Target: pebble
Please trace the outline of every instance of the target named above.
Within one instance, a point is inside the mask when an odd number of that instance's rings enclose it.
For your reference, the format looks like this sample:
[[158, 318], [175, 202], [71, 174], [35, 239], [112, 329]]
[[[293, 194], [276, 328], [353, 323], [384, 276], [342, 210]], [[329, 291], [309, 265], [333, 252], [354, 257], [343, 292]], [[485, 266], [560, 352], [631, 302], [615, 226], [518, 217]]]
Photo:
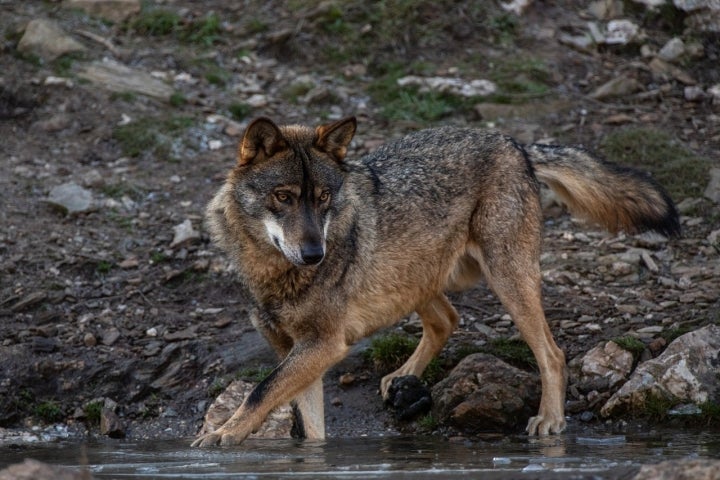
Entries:
[[344, 386], [348, 386], [352, 384], [356, 381], [356, 378], [354, 374], [350, 373], [345, 373], [339, 377], [339, 381], [340, 385]]
[[86, 332], [83, 338], [83, 341], [84, 345], [88, 347], [92, 347], [97, 345], [97, 340], [94, 334], [93, 334], [89, 332]]

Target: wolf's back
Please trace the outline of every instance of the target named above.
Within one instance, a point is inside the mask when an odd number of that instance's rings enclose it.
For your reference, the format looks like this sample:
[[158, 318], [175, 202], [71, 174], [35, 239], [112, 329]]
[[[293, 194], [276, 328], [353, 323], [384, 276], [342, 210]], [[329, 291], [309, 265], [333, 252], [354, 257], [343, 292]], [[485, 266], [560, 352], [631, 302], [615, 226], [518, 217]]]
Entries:
[[677, 236], [680, 232], [678, 213], [670, 197], [662, 187], [644, 172], [606, 162], [596, 158], [580, 148], [533, 144], [525, 147], [538, 179], [550, 187], [574, 215], [600, 225], [612, 232], [622, 230], [631, 233], [653, 230], [668, 236]]

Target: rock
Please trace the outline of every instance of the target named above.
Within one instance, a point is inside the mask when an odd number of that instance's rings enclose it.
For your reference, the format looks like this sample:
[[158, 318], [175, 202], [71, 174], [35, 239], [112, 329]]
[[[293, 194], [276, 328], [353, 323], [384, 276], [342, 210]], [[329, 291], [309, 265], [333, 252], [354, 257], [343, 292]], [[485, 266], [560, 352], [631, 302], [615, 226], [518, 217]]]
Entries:
[[589, 97], [599, 100], [626, 96], [641, 90], [642, 86], [636, 79], [628, 77], [624, 75], [621, 75], [610, 80], [593, 91]]
[[619, 20], [612, 20], [608, 22], [605, 34], [605, 43], [609, 45], [627, 45], [637, 38], [640, 30], [637, 24], [629, 20], [621, 19]]
[[92, 347], [97, 345], [97, 341], [96, 337], [92, 333], [88, 332], [83, 336], [83, 341], [84, 345], [88, 347]]
[[101, 338], [102, 345], [111, 346], [120, 338], [121, 333], [116, 327], [112, 327], [102, 333]]
[[705, 97], [705, 93], [702, 87], [696, 86], [685, 86], [684, 89], [684, 98], [688, 101], [693, 102], [700, 101]]
[[709, 174], [710, 180], [704, 192], [704, 196], [709, 199], [716, 203], [720, 203], [720, 168], [711, 168]]
[[430, 411], [432, 405], [432, 401], [430, 392], [416, 375], [408, 375], [394, 378], [389, 388], [388, 392], [389, 398], [388, 402], [395, 411], [395, 416], [398, 420], [407, 421], [417, 417]]
[[642, 465], [639, 472], [632, 480], [715, 480], [720, 478], [720, 460], [712, 459], [685, 458], [685, 459], [670, 460], [650, 465]]
[[29, 294], [25, 296], [12, 305], [11, 310], [13, 312], [20, 312], [24, 310], [32, 307], [39, 304], [48, 298], [47, 292], [41, 291], [37, 291]]
[[22, 37], [19, 42], [17, 47], [19, 51], [36, 55], [46, 60], [50, 61], [65, 54], [84, 51], [85, 47], [64, 32], [58, 23], [53, 21], [44, 19], [34, 19], [29, 22]]
[[536, 414], [540, 399], [540, 382], [537, 376], [513, 367], [491, 355], [478, 353], [467, 356], [456, 366], [448, 376], [432, 388], [433, 408], [433, 416], [443, 423], [470, 434], [485, 430], [493, 430], [523, 427], [531, 415]]
[[[227, 421], [254, 387], [251, 383], [240, 380], [234, 380], [216, 399], [209, 408], [204, 419], [204, 423], [199, 435], [215, 431]], [[272, 411], [258, 430], [249, 437], [254, 438], [288, 438], [292, 427], [293, 417], [290, 405], [284, 405]]]
[[596, 18], [600, 20], [612, 19], [621, 16], [623, 13], [623, 2], [619, 0], [597, 0], [590, 3], [588, 7], [588, 12]]
[[85, 213], [93, 209], [93, 197], [92, 192], [72, 182], [53, 187], [50, 191], [48, 197], [44, 200], [48, 203], [62, 210], [67, 214]]
[[172, 342], [176, 341], [189, 340], [195, 338], [197, 334], [198, 325], [192, 325], [185, 329], [181, 330], [171, 333], [166, 333], [163, 337], [165, 341]]
[[694, 85], [697, 83], [688, 73], [676, 66], [658, 57], [656, 57], [650, 61], [649, 66], [652, 72], [661, 77], [670, 77], [686, 85]]
[[78, 76], [113, 92], [133, 92], [150, 97], [168, 101], [174, 92], [172, 87], [145, 72], [133, 69], [113, 60], [105, 59], [101, 61], [96, 61], [85, 66], [78, 72]]
[[709, 325], [693, 332], [683, 335], [672, 342], [660, 356], [639, 365], [631, 377], [608, 401], [601, 409], [601, 415], [607, 416], [622, 410], [630, 410], [639, 411], [643, 409], [646, 401], [652, 397], [659, 397], [682, 403], [702, 404], [711, 401], [717, 403], [720, 399], [720, 388], [716, 376], [718, 355], [720, 355], [720, 325]]
[[26, 458], [23, 463], [11, 465], [0, 471], [0, 480], [91, 480], [93, 477], [87, 469], [79, 470], [61, 466], [51, 465], [32, 459]]
[[443, 77], [421, 77], [411, 75], [398, 79], [397, 83], [400, 87], [411, 85], [420, 87], [420, 91], [432, 91], [448, 93], [469, 97], [478, 96], [486, 96], [492, 94], [497, 90], [497, 86], [492, 82], [488, 80], [478, 79], [468, 82], [459, 78]]
[[720, 3], [716, 0], [672, 0], [675, 7], [688, 13], [685, 19], [685, 26], [693, 31], [714, 32], [720, 32]]
[[707, 93], [712, 97], [714, 106], [715, 105], [720, 105], [720, 84], [716, 84], [709, 88], [708, 87]]
[[112, 410], [108, 408], [103, 408], [101, 412], [100, 427], [100, 433], [111, 438], [125, 438], [125, 429], [123, 423], [117, 414]]
[[532, 4], [533, 0], [510, 0], [509, 2], [500, 4], [503, 9], [507, 11], [512, 12], [516, 15], [520, 16], [528, 7]]
[[577, 371], [576, 375], [579, 382], [585, 383], [593, 381], [598, 378], [607, 379], [608, 383], [608, 388], [613, 388], [621, 382], [627, 379], [632, 370], [633, 364], [633, 357], [632, 353], [622, 348], [613, 341], [609, 341], [595, 347], [589, 351], [583, 356], [569, 362], [569, 368], [573, 371]]
[[682, 39], [675, 37], [667, 42], [660, 50], [657, 55], [661, 59], [668, 62], [674, 62], [680, 59], [684, 55], [685, 51], [685, 45]]
[[183, 246], [200, 240], [200, 233], [193, 229], [191, 220], [187, 219], [184, 222], [173, 227], [174, 233], [174, 237], [172, 243], [170, 244], [170, 248], [174, 248], [179, 246]]
[[64, 0], [62, 6], [68, 8], [81, 10], [89, 15], [102, 18], [117, 23], [121, 23], [130, 17], [140, 12], [141, 8], [141, 4], [140, 0]]

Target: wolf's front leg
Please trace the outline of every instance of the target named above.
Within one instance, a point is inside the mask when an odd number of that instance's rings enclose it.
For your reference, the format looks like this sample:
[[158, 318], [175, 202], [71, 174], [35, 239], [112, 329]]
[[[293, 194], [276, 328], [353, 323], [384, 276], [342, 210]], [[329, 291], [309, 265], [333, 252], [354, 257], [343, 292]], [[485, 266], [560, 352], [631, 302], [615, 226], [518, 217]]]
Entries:
[[[296, 343], [286, 358], [272, 371], [270, 375], [256, 386], [229, 420], [217, 430], [196, 439], [191, 446], [234, 445], [239, 444], [252, 433], [257, 430], [270, 412], [278, 406], [288, 402], [310, 388], [310, 395], [317, 397], [316, 386], [322, 387], [321, 379], [326, 370], [344, 357], [348, 349], [343, 339], [333, 339], [333, 341], [328, 340], [303, 342]], [[316, 402], [312, 402], [313, 408], [304, 408], [301, 404], [301, 412], [315, 412], [308, 420], [312, 437], [317, 439], [315, 431], [320, 424], [316, 418], [317, 411]], [[301, 401], [307, 406], [307, 396], [300, 396]]]

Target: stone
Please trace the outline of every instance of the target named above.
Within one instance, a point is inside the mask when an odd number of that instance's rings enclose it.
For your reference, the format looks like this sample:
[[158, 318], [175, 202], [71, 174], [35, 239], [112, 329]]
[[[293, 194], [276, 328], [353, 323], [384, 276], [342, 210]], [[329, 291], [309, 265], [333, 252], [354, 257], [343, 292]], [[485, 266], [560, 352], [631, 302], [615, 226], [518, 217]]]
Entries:
[[622, 97], [632, 94], [641, 90], [642, 86], [636, 79], [628, 77], [624, 75], [620, 75], [610, 80], [593, 91], [589, 97], [599, 100]]
[[579, 382], [586, 383], [591, 382], [599, 378], [608, 380], [608, 388], [612, 388], [627, 379], [632, 370], [633, 364], [633, 357], [632, 353], [622, 348], [616, 343], [611, 340], [595, 347], [582, 356], [570, 362], [568, 366], [577, 378]]
[[119, 416], [112, 410], [108, 408], [103, 408], [101, 412], [100, 427], [100, 433], [111, 438], [125, 438], [125, 428]]
[[433, 416], [443, 424], [451, 426], [465, 433], [473, 434], [481, 431], [524, 428], [529, 417], [536, 414], [540, 399], [540, 382], [538, 376], [516, 368], [491, 355], [479, 353], [467, 356], [456, 366], [446, 378], [436, 384], [432, 389], [433, 406], [432, 410]]
[[637, 38], [640, 30], [637, 24], [629, 20], [623, 19], [613, 20], [608, 22], [605, 34], [605, 43], [609, 45], [625, 45], [630, 43]]
[[121, 23], [134, 15], [138, 14], [141, 9], [141, 4], [140, 0], [64, 0], [61, 6], [71, 9], [77, 9], [81, 10], [89, 15], [105, 19], [117, 23]]
[[695, 85], [697, 82], [686, 72], [682, 69], [658, 57], [656, 57], [650, 61], [648, 65], [651, 71], [658, 76], [663, 77], [670, 77], [686, 85]]
[[430, 391], [425, 386], [416, 375], [407, 375], [394, 378], [388, 390], [388, 402], [395, 412], [395, 417], [401, 421], [407, 421], [417, 417], [430, 411], [432, 403]]
[[720, 203], [720, 168], [715, 167], [710, 169], [709, 176], [710, 176], [710, 180], [704, 192], [704, 196], [709, 199], [716, 203]]
[[720, 353], [720, 325], [710, 325], [681, 336], [670, 344], [660, 356], [640, 364], [629, 379], [606, 403], [601, 410], [603, 417], [623, 411], [641, 411], [649, 398], [658, 397], [681, 403], [694, 403], [699, 405], [711, 401], [717, 403], [720, 399], [720, 385], [717, 381], [717, 364]]
[[694, 102], [700, 101], [705, 97], [705, 93], [702, 87], [696, 86], [685, 86], [684, 89], [684, 98], [688, 101]]
[[714, 32], [720, 32], [720, 3], [716, 0], [672, 0], [675, 7], [686, 12], [685, 24], [691, 31]]
[[685, 458], [685, 459], [668, 460], [660, 463], [641, 466], [640, 470], [632, 480], [715, 480], [720, 478], [720, 460], [712, 459]]
[[[215, 400], [208, 409], [204, 419], [204, 423], [199, 435], [213, 432], [223, 425], [233, 414], [254, 387], [251, 383], [241, 380], [234, 380]], [[249, 436], [252, 438], [289, 438], [293, 420], [292, 410], [289, 405], [283, 405], [271, 412], [257, 431]]]
[[175, 248], [179, 246], [186, 246], [186, 245], [200, 240], [200, 233], [193, 228], [192, 223], [190, 219], [186, 219], [184, 222], [173, 227], [174, 235], [173, 241], [170, 245], [170, 248]]
[[45, 201], [51, 205], [60, 209], [67, 214], [85, 213], [93, 209], [94, 204], [92, 192], [72, 182], [53, 187]]
[[667, 42], [660, 50], [657, 55], [661, 59], [668, 62], [674, 62], [680, 59], [685, 53], [685, 45], [682, 39], [675, 37]]
[[410, 85], [420, 87], [420, 92], [434, 91], [444, 93], [451, 93], [465, 97], [486, 96], [492, 94], [497, 90], [497, 86], [492, 82], [488, 80], [480, 79], [473, 80], [469, 82], [459, 78], [447, 77], [423, 77], [411, 75], [398, 79], [397, 84], [402, 87]]
[[63, 31], [59, 24], [53, 21], [45, 19], [34, 19], [29, 22], [22, 37], [19, 42], [17, 47], [19, 51], [36, 55], [48, 61], [53, 60], [63, 55], [71, 53], [84, 51], [86, 48]]
[[114, 60], [105, 59], [101, 61], [96, 61], [86, 65], [78, 71], [78, 76], [113, 92], [133, 92], [168, 102], [174, 92], [171, 86], [145, 72], [131, 68]]
[[55, 465], [51, 465], [32, 459], [26, 458], [23, 463], [11, 465], [0, 471], [0, 480], [90, 480], [93, 478], [90, 472], [86, 469], [81, 470]]

